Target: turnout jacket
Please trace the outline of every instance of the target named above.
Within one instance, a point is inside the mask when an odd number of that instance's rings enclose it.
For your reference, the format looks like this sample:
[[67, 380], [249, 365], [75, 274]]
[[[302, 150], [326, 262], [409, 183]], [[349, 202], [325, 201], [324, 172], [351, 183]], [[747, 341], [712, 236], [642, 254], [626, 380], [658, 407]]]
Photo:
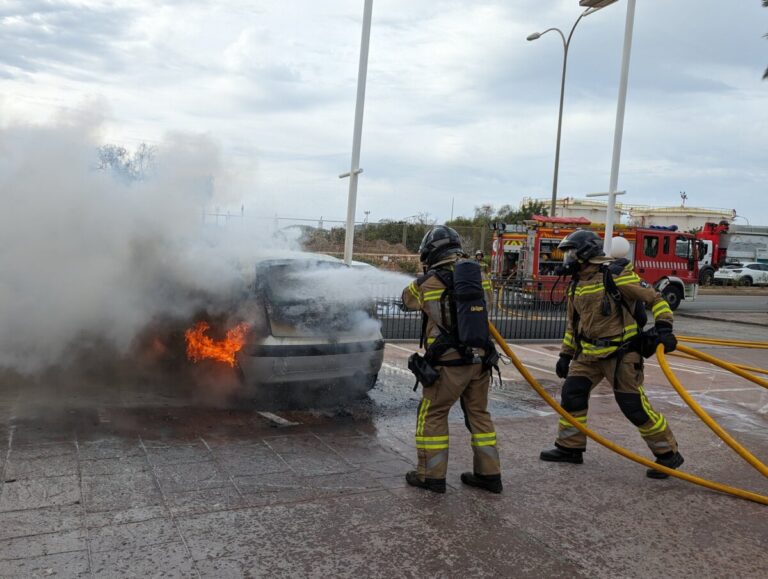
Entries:
[[[578, 355], [586, 360], [606, 358], [615, 353], [622, 344], [636, 337], [640, 330], [632, 314], [638, 302], [642, 302], [651, 311], [656, 322], [662, 322], [672, 326], [673, 316], [671, 308], [658, 291], [636, 274], [631, 263], [627, 265], [621, 273], [612, 278], [626, 304], [626, 308], [605, 293], [603, 274], [599, 264], [612, 262], [611, 258], [598, 258], [586, 264], [580, 272], [578, 282], [568, 287], [567, 316], [566, 328], [560, 353], [572, 356]], [[611, 313], [604, 315], [604, 297], [608, 298]]]
[[[402, 292], [402, 300], [404, 309], [412, 311], [420, 310], [426, 314], [427, 322], [424, 340], [425, 348], [432, 344], [441, 333], [440, 327], [447, 331], [451, 330], [450, 308], [447, 302], [441, 299], [446, 289], [439, 276], [435, 274], [435, 270], [444, 269], [451, 271], [459, 256], [451, 256], [451, 258], [443, 262], [436, 264], [434, 268], [410, 283]], [[482, 272], [482, 285], [485, 293], [486, 305], [491, 304], [493, 295], [491, 283], [486, 275]], [[455, 350], [451, 349], [446, 353], [455, 353]]]

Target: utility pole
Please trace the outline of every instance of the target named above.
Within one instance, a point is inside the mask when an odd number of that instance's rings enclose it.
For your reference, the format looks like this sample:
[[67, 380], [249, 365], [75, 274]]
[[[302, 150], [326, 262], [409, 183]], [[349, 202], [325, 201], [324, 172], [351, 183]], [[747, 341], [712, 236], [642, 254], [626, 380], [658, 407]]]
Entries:
[[622, 59], [622, 64], [617, 108], [610, 181], [608, 193], [608, 203], [605, 230], [604, 249], [606, 256], [610, 254], [615, 216], [615, 210], [623, 130], [631, 49], [632, 41], [636, 0], [627, 0], [627, 11]]
[[344, 262], [349, 265], [352, 259], [354, 236], [354, 226], [357, 191], [358, 177], [362, 170], [359, 166], [365, 94], [372, 11], [372, 0], [365, 0], [358, 75], [357, 94], [353, 135], [353, 143], [351, 165], [350, 171], [339, 176], [341, 178], [350, 177], [344, 251]]

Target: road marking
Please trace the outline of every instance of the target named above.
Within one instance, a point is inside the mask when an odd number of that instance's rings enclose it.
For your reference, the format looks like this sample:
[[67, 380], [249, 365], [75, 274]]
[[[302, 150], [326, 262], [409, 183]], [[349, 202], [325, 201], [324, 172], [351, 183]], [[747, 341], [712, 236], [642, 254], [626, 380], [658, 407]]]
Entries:
[[[531, 365], [532, 364], [527, 364], [524, 364], [525, 367], [531, 369], [541, 372], [553, 375], [556, 375], [556, 372], [549, 369], [542, 368], [538, 366]], [[515, 369], [517, 372], [516, 368]]]
[[762, 388], [756, 387], [746, 387], [744, 388], [724, 388], [720, 389], [700, 390], [688, 390], [689, 393], [694, 394], [722, 393], [723, 392], [741, 392], [762, 391]]
[[514, 349], [516, 348], [527, 351], [541, 355], [543, 355], [555, 358], [559, 358], [559, 354], [551, 354], [551, 353], [515, 344], [514, 346], [509, 346]]
[[417, 351], [418, 350], [414, 350], [400, 346], [396, 344], [390, 343], [388, 343], [387, 346], [411, 353], [416, 353]]
[[381, 366], [395, 372], [402, 374], [406, 374], [412, 377], [414, 376], [411, 371], [389, 363], [385, 362]]
[[300, 425], [302, 423], [290, 421], [270, 412], [259, 411], [258, 414], [269, 421], [273, 426], [280, 427], [287, 427]]

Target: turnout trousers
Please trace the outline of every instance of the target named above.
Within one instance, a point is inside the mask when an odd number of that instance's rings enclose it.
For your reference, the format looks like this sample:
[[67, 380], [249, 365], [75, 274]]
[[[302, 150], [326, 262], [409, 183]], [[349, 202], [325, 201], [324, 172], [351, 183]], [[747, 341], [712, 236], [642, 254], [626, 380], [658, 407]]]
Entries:
[[[644, 374], [643, 369], [643, 359], [638, 352], [627, 352], [623, 356], [603, 359], [576, 359], [571, 363], [568, 376], [562, 386], [561, 404], [578, 422], [586, 426], [589, 398], [592, 390], [604, 377], [613, 388], [615, 399], [626, 418], [633, 423], [653, 454], [657, 456], [677, 451], [678, 445], [665, 417], [654, 410], [648, 400], [643, 387]], [[559, 421], [556, 445], [562, 448], [584, 450], [586, 446], [586, 436], [562, 417]]]
[[459, 400], [464, 414], [466, 427], [470, 431], [475, 474], [488, 475], [500, 474], [500, 463], [496, 442], [496, 432], [487, 407], [491, 376], [490, 370], [485, 370], [481, 364], [462, 366], [439, 366], [440, 379], [433, 385], [422, 389], [423, 393], [418, 409], [415, 437], [418, 463], [417, 471], [420, 478], [445, 479], [448, 462], [449, 440], [448, 414], [452, 406]]

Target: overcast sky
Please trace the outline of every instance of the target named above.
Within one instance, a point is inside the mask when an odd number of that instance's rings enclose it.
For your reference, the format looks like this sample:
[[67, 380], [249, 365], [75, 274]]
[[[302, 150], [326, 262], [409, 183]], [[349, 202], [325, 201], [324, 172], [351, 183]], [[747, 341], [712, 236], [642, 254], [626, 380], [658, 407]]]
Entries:
[[[348, 184], [337, 176], [349, 168], [363, 0], [131, 0], [0, 0], [0, 126], [46, 122], [65, 111], [99, 111], [106, 116], [104, 140], [132, 147], [143, 141], [155, 144], [169, 131], [205, 133], [219, 144], [237, 185], [218, 193], [213, 205], [292, 217], [344, 219]], [[397, 219], [425, 212], [440, 220], [448, 219], [454, 197], [456, 214], [470, 214], [479, 203], [516, 204], [524, 197], [550, 197], [563, 45], [553, 33], [526, 43], [528, 33], [554, 26], [568, 29], [579, 13], [578, 0], [375, 0], [362, 150], [358, 218], [370, 210], [369, 220]], [[625, 202], [678, 205], [680, 191], [687, 191], [689, 206], [734, 208], [755, 224], [768, 225], [768, 81], [760, 81], [768, 60], [768, 13], [759, 0], [638, 0], [619, 188], [627, 190]], [[559, 186], [561, 197], [607, 190], [626, 7], [621, 1], [583, 20], [575, 33], [569, 58]]]

